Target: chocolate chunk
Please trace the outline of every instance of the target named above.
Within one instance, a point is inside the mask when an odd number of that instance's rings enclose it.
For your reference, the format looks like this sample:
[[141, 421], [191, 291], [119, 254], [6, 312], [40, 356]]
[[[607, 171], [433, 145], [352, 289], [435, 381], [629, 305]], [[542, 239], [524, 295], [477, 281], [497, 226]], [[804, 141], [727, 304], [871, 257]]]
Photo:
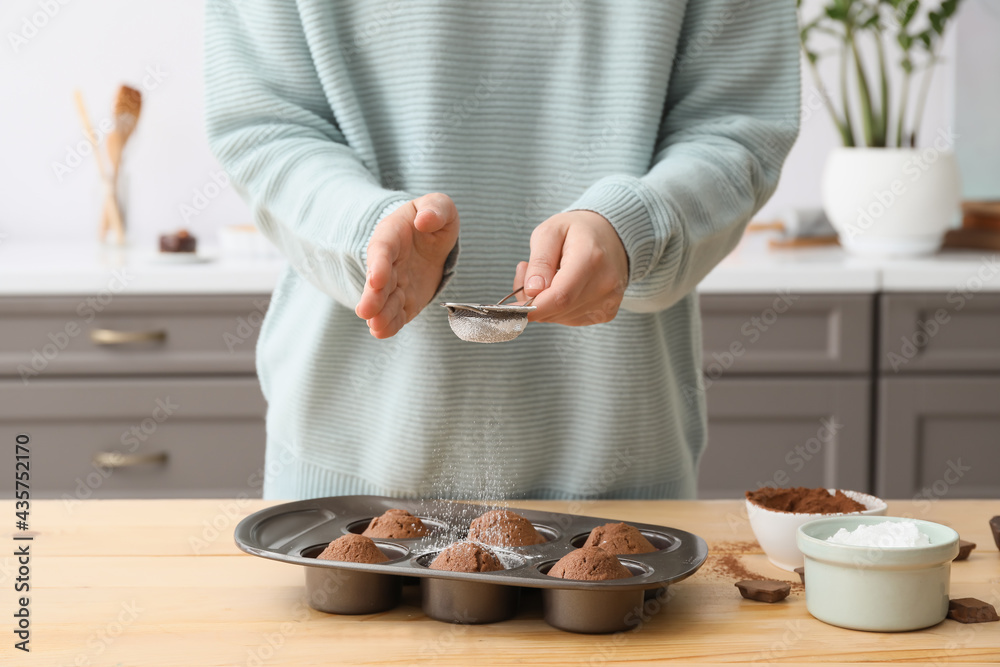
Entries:
[[804, 567], [799, 567], [794, 569], [794, 571], [798, 574], [803, 585], [805, 584], [805, 580], [804, 575], [805, 572]]
[[1000, 549], [1000, 516], [994, 516], [989, 522], [992, 532], [994, 540], [998, 549]]
[[962, 623], [975, 623], [1000, 621], [1000, 617], [993, 606], [986, 602], [973, 598], [962, 598], [949, 601], [949, 609], [947, 617]]
[[973, 542], [959, 539], [959, 554], [952, 560], [958, 561], [967, 559], [972, 551], [978, 546]]
[[763, 602], [772, 603], [780, 601], [784, 599], [790, 594], [791, 588], [790, 584], [786, 582], [773, 580], [743, 580], [735, 584], [744, 598]]

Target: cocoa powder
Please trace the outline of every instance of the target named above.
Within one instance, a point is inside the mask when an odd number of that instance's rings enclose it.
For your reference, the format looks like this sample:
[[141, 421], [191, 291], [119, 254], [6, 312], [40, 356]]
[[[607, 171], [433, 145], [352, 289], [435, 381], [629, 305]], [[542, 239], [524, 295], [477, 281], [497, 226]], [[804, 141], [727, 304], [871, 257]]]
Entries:
[[811, 489], [803, 487], [795, 487], [787, 489], [763, 487], [755, 491], [746, 491], [746, 497], [750, 502], [770, 510], [791, 513], [831, 514], [857, 512], [868, 509], [865, 505], [845, 495], [842, 491], [838, 490], [833, 494], [822, 488]]

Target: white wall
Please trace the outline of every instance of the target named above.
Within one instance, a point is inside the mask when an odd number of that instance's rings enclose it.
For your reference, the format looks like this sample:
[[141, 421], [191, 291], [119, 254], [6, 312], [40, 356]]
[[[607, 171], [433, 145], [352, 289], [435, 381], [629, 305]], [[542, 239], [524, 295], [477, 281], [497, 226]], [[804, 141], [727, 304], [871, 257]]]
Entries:
[[[0, 143], [4, 154], [0, 167], [0, 228], [11, 241], [21, 238], [76, 240], [95, 239], [100, 202], [95, 164], [92, 155], [60, 178], [52, 165], [67, 162], [67, 155], [85, 142], [72, 97], [74, 87], [81, 88], [94, 121], [110, 117], [117, 86], [124, 82], [143, 90], [143, 110], [127, 156], [130, 185], [128, 204], [134, 241], [149, 244], [158, 233], [185, 225], [178, 207], [192, 204], [196, 192], [211, 183], [210, 173], [219, 168], [209, 153], [202, 124], [202, 3], [197, 1], [71, 0], [62, 5], [54, 0], [5, 0], [0, 23], [4, 40], [0, 48]], [[209, 235], [221, 224], [249, 222], [248, 211], [230, 187], [221, 193], [190, 222], [190, 229]], [[26, 20], [43, 23], [42, 3], [59, 9], [25, 44], [12, 45], [10, 34], [21, 35]]]
[[[94, 121], [109, 117], [116, 88], [122, 81], [145, 90], [142, 116], [128, 153], [130, 187], [128, 200], [132, 239], [137, 243], [149, 245], [158, 233], [185, 225], [208, 240], [220, 225], [249, 222], [249, 213], [229, 187], [206, 203], [195, 192], [216, 192], [210, 175], [219, 168], [208, 152], [202, 124], [201, 61], [202, 3], [188, 0], [182, 2], [117, 0], [4, 0], [0, 26], [4, 38], [0, 50], [0, 143], [0, 232], [10, 241], [29, 239], [89, 240], [95, 237], [100, 201], [95, 167], [91, 155], [60, 177], [54, 165], [66, 163], [84, 143], [71, 95], [75, 87], [82, 88]], [[838, 142], [828, 117], [815, 111], [803, 123], [801, 135], [786, 166], [779, 190], [759, 217], [765, 218], [789, 206], [816, 206], [819, 201], [819, 178], [827, 151]], [[924, 128], [947, 127], [952, 121], [953, 61], [937, 73]], [[996, 43], [996, 24], [973, 22], [963, 27], [963, 39]], [[179, 207], [203, 205], [205, 209], [185, 223]], [[43, 6], [55, 15], [45, 16]]]
[[1000, 0], [967, 0], [962, 9], [962, 19], [956, 32], [955, 74], [956, 78], [955, 119], [956, 128], [961, 137], [956, 148], [966, 196], [971, 199], [987, 199], [1000, 200]]

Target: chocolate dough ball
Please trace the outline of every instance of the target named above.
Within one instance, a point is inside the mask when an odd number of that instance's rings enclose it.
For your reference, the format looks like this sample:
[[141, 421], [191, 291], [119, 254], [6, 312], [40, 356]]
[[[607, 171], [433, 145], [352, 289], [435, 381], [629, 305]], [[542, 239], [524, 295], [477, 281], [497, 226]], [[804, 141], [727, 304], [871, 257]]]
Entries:
[[613, 554], [637, 554], [658, 551], [638, 529], [625, 523], [608, 523], [593, 529], [583, 547], [599, 547]]
[[468, 539], [490, 545], [504, 547], [516, 547], [534, 545], [543, 543], [547, 540], [537, 531], [528, 519], [509, 510], [504, 509], [490, 510], [471, 522]]
[[355, 534], [346, 534], [330, 543], [317, 557], [317, 559], [335, 561], [363, 563], [381, 563], [390, 560], [370, 538]]
[[438, 554], [429, 567], [430, 569], [463, 572], [486, 572], [504, 570], [503, 565], [495, 555], [485, 547], [479, 544], [471, 542], [459, 542], [451, 545]]
[[555, 563], [548, 573], [549, 576], [566, 579], [590, 581], [619, 579], [631, 577], [632, 573], [621, 563], [616, 556], [598, 547], [583, 547], [568, 554]]
[[427, 528], [419, 518], [402, 509], [389, 509], [382, 515], [373, 519], [362, 534], [367, 537], [385, 539], [404, 539], [419, 538], [427, 535]]

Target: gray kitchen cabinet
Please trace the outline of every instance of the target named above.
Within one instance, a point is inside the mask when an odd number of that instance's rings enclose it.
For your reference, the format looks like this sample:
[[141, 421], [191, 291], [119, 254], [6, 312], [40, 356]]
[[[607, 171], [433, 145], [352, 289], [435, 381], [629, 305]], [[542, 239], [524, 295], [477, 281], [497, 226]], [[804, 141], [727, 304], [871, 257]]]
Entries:
[[[127, 497], [227, 497], [260, 495], [264, 447], [264, 401], [254, 377], [235, 378], [75, 379], [48, 380], [26, 387], [16, 380], [0, 381], [0, 424], [10, 443], [17, 433], [30, 436], [32, 496], [72, 499]], [[0, 489], [5, 493], [13, 491], [13, 475], [0, 478]]]
[[[201, 497], [259, 496], [264, 453], [266, 408], [255, 374], [254, 351], [268, 296], [135, 296], [117, 295], [103, 303], [95, 297], [0, 297], [0, 428], [8, 443], [20, 432], [31, 436], [31, 495], [36, 498]], [[0, 490], [11, 491], [13, 480], [0, 480]]]
[[877, 468], [876, 492], [890, 498], [918, 498], [930, 501], [946, 498], [1000, 498], [1000, 376], [966, 376], [950, 374], [933, 377], [902, 376], [881, 379], [879, 386], [880, 417], [878, 425]]
[[775, 294], [705, 295], [700, 297], [703, 339], [703, 369], [708, 410], [708, 446], [699, 467], [699, 498], [736, 498], [759, 486], [827, 486], [869, 491], [871, 487], [871, 377], [875, 299], [872, 295]]
[[1000, 295], [959, 290], [947, 293], [927, 294], [887, 294], [882, 297], [881, 326], [883, 333], [879, 358], [879, 366], [883, 374], [941, 372], [1000, 373]]
[[870, 370], [872, 351], [872, 325], [874, 314], [874, 299], [872, 295], [826, 295], [781, 292], [767, 295], [704, 295], [700, 297], [703, 340], [703, 368], [709, 379], [720, 375], [798, 373], [868, 374]]
[[891, 497], [934, 499], [941, 498], [1000, 498], [1000, 382], [1000, 295], [957, 289], [947, 293], [919, 294], [886, 294], [881, 297], [880, 318], [882, 335], [879, 347], [876, 455], [876, 493]]
[[265, 296], [129, 296], [121, 295], [102, 302], [96, 297], [52, 298], [7, 297], [0, 299], [0, 376], [13, 376], [30, 383], [37, 379], [61, 375], [201, 375], [223, 373], [254, 374], [254, 345], [269, 299]]
[[739, 498], [747, 491], [766, 485], [783, 487], [794, 486], [846, 488], [865, 491], [870, 485], [870, 381], [866, 378], [728, 378], [717, 381], [706, 392], [709, 426], [708, 446], [701, 460], [699, 472], [699, 498]]

